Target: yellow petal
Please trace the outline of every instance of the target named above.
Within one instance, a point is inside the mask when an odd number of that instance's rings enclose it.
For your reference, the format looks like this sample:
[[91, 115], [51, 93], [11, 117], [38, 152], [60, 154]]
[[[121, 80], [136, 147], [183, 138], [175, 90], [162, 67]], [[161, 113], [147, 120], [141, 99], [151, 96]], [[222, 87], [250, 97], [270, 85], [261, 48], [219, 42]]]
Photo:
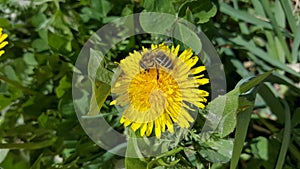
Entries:
[[209, 92], [202, 90], [198, 90], [198, 94], [203, 97], [205, 97], [209, 96]]
[[188, 121], [183, 118], [185, 117], [180, 116], [178, 121], [178, 125], [183, 128], [188, 128], [189, 126], [189, 125]]
[[126, 127], [130, 125], [131, 123], [131, 121], [123, 116], [122, 116], [120, 120], [120, 123], [123, 124], [123, 122], [125, 127]]
[[184, 109], [182, 109], [181, 114], [181, 116], [185, 118], [187, 121], [192, 122], [194, 121], [193, 117]]
[[203, 103], [197, 102], [196, 101], [195, 105], [200, 108], [203, 109], [205, 108], [205, 105]]
[[7, 45], [8, 43], [9, 42], [5, 41], [1, 43], [0, 44], [0, 49], [1, 49]]
[[162, 133], [165, 132], [166, 127], [165, 129], [166, 125], [166, 121], [165, 116], [162, 115], [160, 119], [159, 119], [161, 126], [161, 131]]
[[5, 52], [6, 51], [2, 50], [0, 52], [0, 56], [2, 56]]
[[193, 76], [196, 80], [197, 79], [204, 77], [204, 74], [199, 74], [201, 75]]
[[116, 100], [112, 100], [114, 101], [110, 102], [110, 105], [116, 105]]
[[126, 120], [124, 116], [122, 116], [120, 120], [120, 122], [122, 125], [125, 121]]
[[5, 40], [8, 36], [8, 34], [2, 34], [4, 35], [0, 35], [0, 43]]
[[133, 130], [134, 131], [135, 131], [141, 127], [142, 123], [138, 123], [136, 122], [132, 124], [131, 127]]
[[196, 56], [194, 56], [191, 58], [186, 61], [185, 60], [185, 65], [186, 63], [188, 67], [189, 65], [190, 69], [192, 67], [198, 62], [199, 58]]
[[174, 133], [173, 123], [172, 122], [169, 116], [165, 113], [164, 116], [165, 114], [165, 118], [166, 122], [165, 122], [170, 133]]
[[172, 50], [171, 50], [174, 55], [177, 56], [180, 48], [180, 44], [179, 46], [178, 44], [174, 50], [174, 46], [172, 46]]
[[197, 74], [207, 69], [206, 68], [205, 66], [200, 66], [198, 67], [197, 67], [191, 70], [193, 74]]
[[152, 134], [153, 126], [153, 122], [149, 122], [148, 125], [146, 133], [146, 136], [150, 136], [151, 132]]
[[186, 61], [193, 55], [192, 50], [190, 47], [189, 49], [185, 50], [180, 54], [179, 58], [184, 62]]
[[159, 121], [160, 120], [155, 120], [155, 134], [157, 138], [160, 138], [161, 136], [161, 125]]
[[151, 48], [152, 50], [157, 48], [157, 45], [153, 44], [151, 44]]
[[142, 128], [141, 126], [140, 132], [141, 136], [144, 136], [147, 129], [147, 125], [148, 127], [147, 123], [143, 123]]
[[197, 83], [200, 85], [208, 84], [209, 83], [209, 79], [207, 78], [204, 78], [200, 79], [196, 79]]

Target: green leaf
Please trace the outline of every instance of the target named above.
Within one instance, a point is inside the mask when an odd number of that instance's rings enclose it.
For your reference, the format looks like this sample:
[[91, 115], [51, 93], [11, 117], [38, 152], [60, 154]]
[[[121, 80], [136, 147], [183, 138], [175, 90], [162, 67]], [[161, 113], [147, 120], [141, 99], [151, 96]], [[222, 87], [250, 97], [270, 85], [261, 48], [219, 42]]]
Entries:
[[[14, 152], [14, 154], [11, 150], [7, 155], [3, 162], [0, 165], [2, 168], [7, 169], [7, 168], [10, 169], [29, 169], [30, 167], [30, 163], [29, 165], [28, 159], [25, 159], [27, 158], [23, 156], [18, 152]], [[14, 160], [17, 159], [19, 160]]]
[[[241, 85], [240, 85], [233, 90], [228, 93], [229, 94], [235, 95], [238, 94], [242, 94], [246, 92], [252, 88], [256, 86], [261, 83], [272, 74], [273, 71], [269, 71], [265, 73], [257, 76], [258, 77], [252, 78], [250, 81], [249, 78], [245, 78], [245, 79], [240, 81], [239, 83], [242, 82]], [[248, 82], [244, 83], [246, 79], [246, 81]]]
[[[138, 147], [137, 140], [136, 142], [136, 137], [135, 133], [131, 130], [130, 131], [130, 136], [127, 145], [125, 161], [125, 165], [127, 169], [146, 169], [147, 167], [147, 163], [141, 153]], [[131, 158], [133, 157], [140, 157], [138, 158]]]
[[34, 15], [31, 19], [32, 25], [37, 28], [39, 28], [41, 24], [43, 24], [47, 19], [46, 15], [42, 13], [41, 13]]
[[166, 13], [175, 14], [175, 10], [173, 5], [172, 2], [173, 1], [169, 1], [153, 0], [144, 0], [143, 3], [143, 7], [149, 12], [157, 12]]
[[38, 64], [38, 62], [37, 62], [33, 53], [25, 53], [23, 57], [24, 57], [24, 62], [28, 65], [37, 66]]
[[164, 161], [163, 158], [169, 157], [170, 156], [174, 156], [185, 148], [181, 147], [177, 147], [179, 148], [175, 148], [169, 151], [162, 153], [158, 155], [147, 164], [147, 169], [154, 168], [152, 167], [156, 164], [160, 166], [168, 166], [168, 167], [176, 165], [180, 160], [176, 160], [169, 162]]
[[188, 23], [184, 20], [181, 20], [181, 19], [173, 25], [173, 36], [177, 39], [179, 40], [184, 44], [191, 48], [192, 48], [195, 53], [200, 53], [200, 52], [202, 49], [202, 44], [200, 39], [194, 31], [193, 28], [190, 28]]
[[8, 79], [9, 78], [11, 80], [16, 81], [20, 81], [13, 67], [9, 65], [8, 65], [4, 67], [4, 72]]
[[71, 83], [67, 80], [67, 76], [64, 76], [64, 77], [60, 79], [58, 87], [55, 89], [56, 95], [59, 99], [60, 98], [71, 88]]
[[158, 165], [161, 166], [170, 167], [176, 165], [180, 160], [179, 159], [168, 163], [162, 160], [163, 159], [158, 159], [157, 162]]
[[1, 111], [7, 106], [11, 104], [12, 99], [9, 97], [7, 97], [2, 94], [0, 96], [0, 111]]
[[92, 88], [93, 88], [93, 94], [92, 92], [91, 102], [88, 114], [90, 116], [94, 116], [99, 114], [100, 113], [99, 109], [100, 110], [106, 99], [109, 96], [110, 92], [111, 86], [107, 84], [100, 81], [96, 81]]
[[48, 42], [43, 39], [36, 39], [32, 42], [32, 46], [37, 52], [41, 52], [49, 49]]
[[135, 169], [146, 169], [147, 167], [147, 163], [146, 163], [142, 161], [138, 158], [132, 158], [126, 157], [125, 164], [126, 168]]
[[296, 109], [293, 114], [292, 121], [292, 127], [296, 127], [299, 123], [300, 125], [300, 107], [296, 108]]
[[41, 168], [41, 164], [43, 159], [43, 154], [40, 154], [38, 158], [36, 159], [34, 163], [30, 168], [31, 169], [40, 169]]
[[218, 140], [211, 140], [204, 143], [205, 144], [210, 148], [201, 148], [199, 152], [202, 157], [209, 161], [213, 163], [224, 163], [228, 162], [231, 158], [232, 154], [233, 143], [232, 140], [227, 140], [222, 139]]
[[[269, 71], [254, 78], [250, 80], [246, 78], [240, 81], [241, 85], [237, 87], [225, 95], [224, 96], [220, 96], [215, 99], [208, 104], [207, 108], [209, 112], [207, 119], [208, 121], [207, 125], [203, 128], [216, 129], [215, 132], [219, 134], [221, 138], [222, 138], [233, 132], [236, 126], [236, 117], [237, 113], [242, 112], [246, 108], [251, 108], [251, 102], [247, 102], [242, 98], [240, 98], [240, 95], [244, 95], [256, 91], [256, 88], [253, 88], [265, 80], [273, 71]], [[250, 95], [249, 96], [255, 97], [256, 96]]]
[[[220, 136], [222, 138], [233, 132], [234, 129], [236, 125], [236, 114], [238, 107], [238, 95], [227, 95], [223, 96], [220, 96], [215, 99], [208, 104], [207, 107], [209, 114], [213, 114], [215, 118], [211, 117], [208, 114], [207, 120], [211, 122], [206, 124], [212, 124], [212, 126], [207, 126], [210, 128], [214, 128], [217, 126], [216, 130], [214, 132], [218, 133]], [[218, 122], [217, 123], [217, 124], [214, 123]]]
[[5, 28], [7, 28], [11, 26], [9, 21], [8, 20], [4, 18], [0, 18], [0, 27]]
[[145, 32], [151, 33], [154, 34], [160, 34], [170, 36], [175, 38], [192, 49], [195, 53], [199, 53], [201, 51], [202, 47], [201, 39], [199, 38], [195, 32], [196, 31], [196, 27], [192, 24], [185, 20], [181, 18], [179, 18], [179, 19], [172, 15], [167, 14], [147, 13], [141, 13], [140, 16], [140, 21], [141, 25]]
[[105, 68], [105, 59], [101, 52], [96, 50], [90, 49], [90, 57], [88, 67], [88, 73], [90, 78], [94, 80], [94, 84], [92, 84], [92, 94], [90, 106], [88, 115], [96, 115], [100, 113], [99, 109], [100, 110], [108, 95], [110, 94], [111, 84], [112, 77], [114, 73], [109, 70]]
[[252, 153], [256, 156], [254, 157], [264, 160], [269, 160], [268, 151], [268, 146], [269, 148], [268, 143], [269, 145], [268, 141], [269, 140], [264, 137], [260, 136], [254, 139], [253, 140], [254, 144], [251, 144]]
[[48, 116], [44, 113], [42, 113], [38, 118], [38, 122], [41, 127], [45, 128], [48, 121]]
[[108, 1], [104, 0], [91, 0], [91, 7], [83, 7], [81, 10], [81, 16], [84, 21], [84, 22], [88, 22], [90, 19], [94, 19], [100, 21], [106, 18], [109, 11], [113, 8], [112, 4]]
[[60, 100], [58, 104], [58, 109], [60, 113], [61, 113], [63, 117], [69, 117], [67, 118], [76, 117], [75, 112], [73, 101], [71, 97], [71, 93], [69, 90], [68, 93], [65, 94]]
[[133, 5], [129, 4], [128, 4], [123, 8], [121, 16], [125, 16], [133, 14], [133, 7], [134, 9]]
[[57, 138], [56, 137], [52, 138], [53, 139], [38, 142], [34, 142], [20, 143], [0, 143], [0, 149], [39, 149], [43, 148], [48, 147], [54, 144]]
[[148, 12], [143, 12], [142, 14], [141, 12], [139, 19], [141, 26], [145, 32], [156, 34], [171, 35], [170, 32], [172, 29], [173, 24], [176, 22], [176, 17], [172, 15], [168, 14], [164, 14]]
[[178, 14], [179, 17], [185, 17], [189, 18], [191, 16], [187, 16], [189, 13], [190, 10], [195, 20], [195, 22], [199, 24], [208, 22], [210, 18], [216, 15], [217, 9], [215, 5], [209, 0], [198, 0], [196, 1], [187, 1], [180, 6]]
[[0, 149], [0, 163], [2, 163], [5, 158], [10, 150], [8, 149]]
[[[103, 0], [91, 0], [91, 5], [93, 9], [95, 9], [96, 14], [99, 14], [99, 17], [106, 17], [108, 13], [112, 8], [113, 7], [111, 3], [109, 1]], [[94, 12], [93, 14], [95, 14]]]
[[105, 56], [99, 51], [93, 50], [95, 49], [90, 49], [90, 56], [88, 66], [88, 75], [93, 79], [95, 79], [105, 83], [109, 85], [111, 84], [112, 77], [114, 73], [111, 71], [105, 68], [106, 64], [104, 63], [108, 62], [105, 60]]
[[48, 45], [56, 52], [63, 54], [63, 55], [72, 52], [72, 49], [71, 40], [67, 37], [60, 34], [49, 32], [48, 33]]

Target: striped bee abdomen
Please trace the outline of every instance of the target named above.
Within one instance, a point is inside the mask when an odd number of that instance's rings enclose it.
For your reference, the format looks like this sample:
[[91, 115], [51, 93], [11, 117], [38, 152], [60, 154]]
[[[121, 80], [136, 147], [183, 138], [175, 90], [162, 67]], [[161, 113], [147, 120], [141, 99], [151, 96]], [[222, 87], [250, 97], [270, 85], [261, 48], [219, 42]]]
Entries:
[[155, 59], [157, 63], [161, 66], [169, 69], [173, 69], [173, 63], [170, 57], [169, 57], [163, 52], [160, 51], [155, 54], [156, 55]]

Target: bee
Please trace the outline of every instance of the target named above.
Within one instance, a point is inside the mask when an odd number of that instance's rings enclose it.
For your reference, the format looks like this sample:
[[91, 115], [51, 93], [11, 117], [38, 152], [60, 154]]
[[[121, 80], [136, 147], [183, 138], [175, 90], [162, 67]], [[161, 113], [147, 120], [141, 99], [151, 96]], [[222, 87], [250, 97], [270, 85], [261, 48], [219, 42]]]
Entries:
[[155, 49], [147, 52], [142, 56], [142, 58], [139, 63], [140, 67], [146, 70], [147, 72], [147, 70], [155, 68], [157, 72], [157, 79], [159, 79], [159, 73], [158, 69], [159, 67], [169, 69], [169, 70], [173, 69], [174, 66], [171, 58], [163, 51], [159, 49]]

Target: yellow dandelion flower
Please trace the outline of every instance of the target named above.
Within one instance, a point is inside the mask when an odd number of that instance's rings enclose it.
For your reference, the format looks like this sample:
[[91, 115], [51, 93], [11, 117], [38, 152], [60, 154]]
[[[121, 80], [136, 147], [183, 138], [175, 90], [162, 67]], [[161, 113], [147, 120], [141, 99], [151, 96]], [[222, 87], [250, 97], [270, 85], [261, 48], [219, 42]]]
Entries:
[[[173, 124], [176, 123], [183, 128], [190, 128], [190, 123], [195, 121], [188, 111], [195, 110], [191, 104], [200, 108], [205, 108], [204, 104], [209, 93], [206, 91], [199, 89], [199, 86], [209, 83], [209, 79], [203, 78], [204, 74], [199, 74], [205, 70], [205, 66], [194, 67], [198, 61], [198, 56], [193, 56], [192, 50], [188, 49], [184, 51], [178, 56], [180, 46], [169, 48], [166, 44], [151, 45], [151, 50], [143, 47], [141, 52], [135, 51], [120, 62], [119, 66], [122, 73], [116, 79], [112, 88], [112, 94], [116, 96], [110, 105], [117, 105], [123, 108], [123, 113], [120, 121], [125, 127], [129, 126], [135, 131], [140, 130], [141, 136], [150, 136], [153, 131], [158, 139], [167, 128], [170, 133], [174, 133]], [[149, 60], [145, 60], [147, 55], [152, 55]], [[143, 64], [147, 62], [148, 68]]]
[[4, 29], [0, 28], [0, 55], [1, 57], [5, 52], [6, 51], [2, 50], [1, 49], [5, 47], [8, 43], [7, 41], [3, 41], [9, 36], [6, 34], [2, 34], [2, 30]]

